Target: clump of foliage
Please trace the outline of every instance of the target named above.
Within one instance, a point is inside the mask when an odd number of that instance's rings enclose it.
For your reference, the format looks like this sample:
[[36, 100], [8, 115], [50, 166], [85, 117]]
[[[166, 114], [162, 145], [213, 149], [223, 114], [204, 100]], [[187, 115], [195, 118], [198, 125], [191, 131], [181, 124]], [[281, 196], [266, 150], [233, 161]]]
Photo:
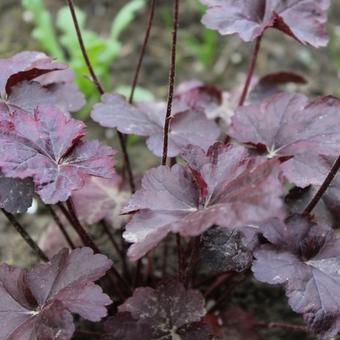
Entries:
[[[85, 140], [85, 124], [70, 115], [84, 106], [84, 99], [74, 84], [73, 75], [65, 64], [57, 63], [42, 52], [23, 52], [0, 62], [0, 207], [4, 214], [44, 263], [27, 270], [4, 264], [0, 264], [0, 339], [70, 339], [74, 335], [111, 340], [189, 339], [258, 339], [257, 328], [281, 328], [292, 331], [309, 332], [321, 339], [332, 339], [340, 330], [340, 239], [337, 235], [340, 181], [336, 174], [340, 166], [340, 100], [330, 95], [311, 99], [300, 93], [285, 92], [283, 88], [286, 83], [304, 84], [306, 80], [300, 75], [284, 71], [264, 76], [256, 82], [252, 79], [262, 40], [267, 29], [274, 28], [301, 43], [316, 47], [325, 46], [328, 40], [325, 26], [330, 0], [237, 0], [200, 0], [207, 8], [202, 20], [204, 25], [224, 35], [237, 33], [242, 40], [256, 42], [243, 89], [227, 95], [215, 86], [189, 80], [175, 88], [177, 32], [180, 16], [179, 0], [173, 0], [173, 29], [168, 101], [133, 103], [133, 97], [153, 21], [157, 0], [151, 0], [147, 28], [129, 100], [115, 92], [106, 92], [90, 63], [73, 3], [68, 0], [69, 7], [86, 66], [102, 99], [92, 107], [91, 118], [102, 126], [117, 130], [125, 165], [123, 174], [116, 174], [114, 157], [118, 152], [96, 141]], [[227, 305], [235, 284], [252, 277], [259, 282], [283, 287], [291, 309], [303, 317], [306, 326], [282, 321], [265, 322], [239, 306]], [[64, 238], [44, 248], [33, 241], [14, 214], [26, 212], [34, 195], [38, 195], [48, 210]], [[130, 134], [145, 137], [147, 148], [161, 159], [161, 164], [145, 173], [137, 190], [125, 137]], [[102, 229], [117, 253], [103, 255], [89, 229], [90, 224]], [[72, 313], [92, 322], [97, 322], [96, 327], [72, 317]], [[64, 242], [69, 249], [61, 249]]]

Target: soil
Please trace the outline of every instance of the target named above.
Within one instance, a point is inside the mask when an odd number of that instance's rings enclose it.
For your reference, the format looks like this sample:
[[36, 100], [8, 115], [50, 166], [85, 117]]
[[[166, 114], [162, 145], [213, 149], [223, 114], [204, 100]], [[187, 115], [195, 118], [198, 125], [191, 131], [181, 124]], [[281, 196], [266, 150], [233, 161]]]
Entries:
[[[178, 59], [178, 83], [185, 80], [197, 79], [214, 84], [225, 90], [231, 90], [240, 84], [243, 79], [252, 45], [243, 43], [236, 37], [218, 37], [216, 51], [210, 67], [206, 68], [197, 59], [189, 48], [186, 40], [188, 35], [194, 36], [198, 39], [202, 38], [202, 26], [199, 21], [201, 15], [197, 9], [197, 0], [182, 1]], [[339, 69], [335, 65], [340, 62], [340, 56], [332, 56], [330, 48], [316, 49], [300, 45], [292, 39], [284, 37], [273, 30], [266, 33], [257, 67], [257, 76], [282, 70], [289, 70], [301, 73], [309, 82], [300, 90], [312, 96], [328, 94], [340, 96]], [[170, 12], [170, 1], [159, 0], [152, 35], [142, 71], [139, 85], [154, 93], [157, 98], [164, 99], [167, 91], [168, 68], [170, 55], [169, 51], [171, 35], [169, 24]], [[291, 312], [281, 289], [273, 289], [250, 281], [236, 289], [232, 299], [253, 312], [263, 320], [295, 322], [303, 322], [298, 316]], [[23, 50], [38, 50], [40, 45], [31, 37], [32, 26], [23, 20], [24, 14], [19, 0], [0, 0], [0, 57], [6, 57]], [[143, 37], [146, 15], [142, 11], [137, 17], [134, 23], [122, 36], [124, 44], [122, 55], [112, 67], [112, 77], [116, 84], [130, 84]], [[21, 239], [4, 220], [0, 218], [0, 261], [21, 266], [30, 266], [36, 259]], [[125, 4], [127, 0], [77, 0], [77, 5], [88, 13], [88, 27], [105, 36], [109, 30], [112, 18], [120, 7]], [[37, 214], [21, 216], [21, 221], [36, 241], [51, 220], [40, 207]], [[159, 162], [138, 142], [131, 150], [134, 167], [140, 176], [144, 170], [153, 166]], [[271, 331], [261, 331], [261, 339], [275, 340], [282, 339], [293, 340], [312, 339], [304, 334], [273, 330]], [[332, 8], [329, 26], [333, 36], [340, 15], [340, 2], [336, 2]], [[59, 8], [66, 3], [62, 0], [44, 0], [54, 17]], [[104, 132], [94, 124], [89, 123], [90, 135], [102, 137]]]

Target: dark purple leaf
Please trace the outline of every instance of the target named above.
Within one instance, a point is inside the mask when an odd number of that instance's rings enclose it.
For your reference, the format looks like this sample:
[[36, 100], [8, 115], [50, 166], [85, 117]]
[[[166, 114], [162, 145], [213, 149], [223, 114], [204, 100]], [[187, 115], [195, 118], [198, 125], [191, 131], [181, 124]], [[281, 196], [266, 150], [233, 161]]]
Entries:
[[13, 214], [26, 212], [29, 207], [31, 206], [34, 192], [34, 186], [32, 180], [29, 178], [25, 179], [21, 179], [7, 178], [0, 171], [0, 208], [4, 209], [8, 212]]
[[8, 94], [9, 95], [13, 86], [22, 81], [27, 80], [31, 80], [41, 75], [57, 70], [63, 70], [67, 68], [67, 65], [54, 63], [52, 58], [41, 52], [35, 52], [27, 51], [19, 53], [8, 59], [0, 59], [0, 95], [4, 100]]
[[73, 192], [72, 195], [76, 211], [79, 219], [90, 225], [98, 222], [103, 219], [105, 219], [110, 223], [114, 224], [119, 228], [121, 223], [127, 219], [123, 216], [119, 216], [122, 207], [128, 199], [129, 195], [127, 192], [118, 190], [122, 180], [120, 176], [114, 174], [113, 179], [108, 179], [97, 177], [91, 177], [87, 179], [84, 186], [79, 190]]
[[203, 233], [201, 240], [200, 255], [201, 262], [209, 271], [217, 273], [220, 272], [234, 271], [239, 272], [246, 270], [250, 267], [252, 260], [252, 254], [245, 241], [244, 236], [241, 230], [235, 230], [223, 228], [217, 226], [210, 229]]
[[[158, 156], [162, 156], [163, 134], [163, 128], [166, 111], [166, 105], [163, 103], [144, 103], [138, 108], [128, 103], [125, 98], [115, 93], [108, 94], [103, 94], [102, 102], [95, 105], [91, 114], [92, 119], [104, 127], [117, 128], [120, 132], [128, 134], [134, 134], [148, 137], [147, 142], [147, 146], [152, 152]], [[220, 133], [219, 129], [214, 121], [209, 121], [203, 113], [199, 111], [188, 110], [187, 105], [179, 102], [174, 108], [170, 124], [168, 156], [173, 157], [177, 155], [181, 152], [182, 148], [189, 144], [197, 145], [205, 149], [217, 140]]]
[[[324, 166], [320, 155], [338, 155], [340, 146], [340, 132], [337, 127], [340, 122], [340, 100], [333, 97], [320, 97], [310, 103], [304, 95], [298, 94], [292, 94], [282, 93], [265, 99], [262, 103], [258, 103], [239, 108], [232, 120], [232, 125], [229, 132], [231, 136], [240, 142], [251, 144], [265, 150], [269, 159], [276, 156], [289, 160], [282, 164], [283, 173], [289, 180], [299, 186], [305, 186], [311, 184], [320, 184], [323, 180]], [[313, 166], [308, 165], [308, 160]]]
[[157, 339], [170, 340], [176, 338], [187, 340], [195, 339], [200, 340], [206, 340], [211, 339], [211, 336], [209, 327], [200, 322], [205, 313], [204, 304], [204, 299], [198, 290], [186, 290], [181, 283], [171, 281], [160, 285], [156, 289], [148, 288], [137, 288], [134, 292], [133, 296], [127, 300], [124, 304], [119, 307], [119, 314], [113, 320], [109, 320], [106, 327], [112, 337], [109, 339], [118, 339], [119, 331], [117, 327], [121, 328], [121, 326], [117, 321], [122, 319], [125, 329], [128, 324], [132, 334], [127, 333], [131, 337], [123, 337], [124, 340], [132, 340], [132, 335], [136, 334], [137, 328], [144, 332], [143, 337], [137, 337], [142, 340]]
[[136, 320], [132, 317], [130, 313], [126, 312], [117, 313], [114, 317], [108, 319], [105, 323], [105, 335], [102, 340], [151, 340], [153, 331], [151, 325], [148, 321], [140, 320]]
[[33, 116], [20, 111], [14, 113], [10, 121], [0, 121], [0, 166], [5, 176], [21, 178], [33, 177], [36, 189], [44, 202], [50, 204], [67, 200], [73, 191], [81, 188], [84, 184], [86, 178], [91, 175], [109, 178], [113, 176], [113, 151], [110, 147], [101, 145], [96, 141], [80, 141], [85, 133], [83, 123], [66, 117], [63, 112], [54, 107], [38, 107]]
[[80, 92], [75, 83], [74, 76], [74, 72], [70, 69], [65, 69], [67, 70], [56, 71], [45, 74], [35, 79], [38, 82], [45, 88], [53, 99], [55, 103], [55, 105], [59, 105], [64, 108], [68, 111], [73, 112], [79, 111], [85, 104], [85, 96]]
[[[0, 69], [4, 68], [4, 77], [0, 79], [4, 82], [2, 88], [0, 88], [0, 118], [5, 119], [15, 111], [22, 110], [33, 114], [35, 108], [40, 105], [55, 105], [66, 111], [78, 111], [85, 103], [85, 98], [75, 85], [73, 72], [65, 65], [53, 63], [51, 58], [42, 53], [34, 52], [25, 52], [8, 59], [0, 59]], [[7, 77], [10, 86], [6, 85]]]
[[269, 28], [275, 28], [294, 38], [298, 41], [304, 44], [309, 44], [315, 47], [325, 46], [328, 42], [328, 37], [325, 25], [327, 18], [326, 12], [330, 5], [330, 0], [257, 0], [201, 0], [202, 3], [208, 6], [207, 11], [202, 20], [202, 23], [209, 28], [216, 30], [221, 34], [225, 35], [237, 33], [245, 41], [251, 41], [259, 37]]
[[240, 308], [235, 306], [228, 309], [222, 313], [221, 317], [223, 324], [221, 328], [221, 333], [222, 333], [218, 339], [225, 340], [245, 340], [243, 339], [252, 340], [259, 340], [259, 337], [256, 331], [256, 324], [257, 320], [253, 315]]
[[48, 263], [35, 266], [31, 271], [21, 269], [2, 264], [0, 268], [0, 339], [71, 339], [75, 328], [73, 322], [71, 312], [91, 321], [98, 321], [107, 315], [106, 306], [111, 303], [110, 298], [102, 292], [101, 288], [93, 283], [105, 274], [112, 264], [104, 255], [94, 255], [91, 249], [87, 248], [75, 249], [70, 255], [67, 250], [63, 250]]
[[260, 102], [266, 98], [282, 92], [282, 87], [285, 85], [289, 85], [293, 84], [298, 85], [302, 85], [307, 83], [306, 79], [300, 75], [295, 73], [289, 72], [280, 72], [269, 74], [259, 79], [250, 91], [249, 96], [248, 102], [252, 103], [256, 102]]
[[183, 105], [187, 106], [188, 109], [194, 111], [201, 111], [207, 113], [214, 110], [222, 104], [223, 97], [223, 93], [219, 89], [212, 85], [207, 85], [195, 80], [186, 82], [179, 85], [175, 93], [174, 100], [179, 102]]
[[198, 236], [213, 225], [218, 225], [224, 227], [239, 227], [282, 214], [282, 203], [280, 198], [282, 187], [277, 175], [278, 161], [252, 157], [245, 148], [238, 146], [215, 144], [206, 154], [202, 149], [192, 146], [188, 148], [185, 157], [189, 166], [176, 165], [171, 168], [161, 166], [148, 171], [142, 180], [142, 188], [133, 195], [124, 209], [124, 213], [136, 212], [131, 221], [127, 224], [124, 238], [133, 244], [129, 251], [130, 258], [136, 260], [153, 248], [170, 232], [179, 233], [184, 236]]
[[339, 296], [340, 274], [340, 240], [329, 226], [318, 225], [301, 216], [295, 215], [284, 223], [276, 219], [270, 220], [260, 226], [264, 236], [271, 244], [263, 246], [255, 252], [255, 261], [252, 268], [255, 276], [259, 281], [274, 284], [284, 284], [290, 305], [295, 312], [303, 314], [308, 326], [315, 332], [322, 336], [332, 337], [340, 330], [340, 300]]

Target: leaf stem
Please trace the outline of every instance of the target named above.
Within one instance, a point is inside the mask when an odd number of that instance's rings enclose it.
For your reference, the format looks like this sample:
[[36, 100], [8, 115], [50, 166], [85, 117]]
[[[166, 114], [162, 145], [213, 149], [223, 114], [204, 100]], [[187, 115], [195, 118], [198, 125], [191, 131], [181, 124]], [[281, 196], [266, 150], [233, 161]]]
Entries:
[[339, 156], [334, 163], [331, 169], [321, 186], [305, 209], [303, 213], [305, 215], [306, 215], [310, 214], [329, 187], [337, 173], [340, 167], [340, 156]]
[[163, 146], [162, 165], [166, 165], [167, 160], [168, 146], [168, 137], [170, 125], [172, 106], [174, 91], [176, 71], [176, 62], [177, 40], [177, 33], [179, 21], [179, 0], [173, 0], [173, 24], [172, 39], [171, 60], [169, 73], [168, 92], [167, 108], [164, 125], [163, 136], [164, 136], [163, 141]]
[[133, 79], [130, 96], [129, 99], [129, 103], [133, 103], [134, 94], [138, 81], [141, 68], [144, 58], [145, 53], [148, 43], [153, 23], [155, 8], [156, 0], [150, 0], [150, 7], [147, 26], [147, 30], [146, 28], [143, 44], [140, 53]]
[[130, 275], [129, 269], [127, 264], [126, 257], [124, 254], [124, 253], [120, 248], [115, 239], [113, 234], [110, 229], [105, 220], [103, 220], [99, 223], [102, 225], [104, 231], [114, 248], [116, 252], [120, 258], [122, 262], [122, 266], [125, 273], [128, 278], [131, 278]]
[[[99, 93], [102, 95], [106, 92], [105, 91], [96, 74], [89, 57], [85, 46], [81, 31], [77, 17], [73, 0], [67, 0], [68, 5], [72, 18], [76, 32], [79, 44], [83, 57], [93, 81]], [[135, 191], [135, 186], [134, 179], [131, 167], [129, 156], [127, 151], [126, 142], [123, 134], [117, 130], [117, 133], [123, 155], [125, 166], [128, 173], [130, 189], [132, 193]]]
[[45, 262], [48, 262], [49, 260], [47, 256], [41, 249], [37, 244], [26, 231], [24, 228], [15, 217], [15, 216], [9, 213], [3, 209], [0, 209], [12, 225], [30, 247], [33, 251], [39, 258]]
[[281, 322], [269, 322], [259, 321], [254, 324], [254, 326], [257, 328], [277, 329], [284, 329], [292, 331], [303, 332], [307, 332], [307, 328], [303, 325], [292, 324]]
[[256, 39], [255, 47], [254, 48], [251, 59], [248, 69], [246, 79], [242, 93], [239, 102], [239, 106], [243, 106], [244, 103], [248, 94], [250, 84], [252, 79], [256, 64], [261, 44], [262, 36], [262, 35]]
[[[69, 221], [85, 245], [89, 247], [96, 253], [102, 253], [96, 245], [90, 236], [81, 224], [77, 216], [74, 208], [73, 203], [70, 197], [66, 202], [67, 210], [62, 203], [57, 204], [65, 216]], [[129, 285], [120, 274], [113, 265], [108, 273], [108, 274], [112, 273], [115, 279], [119, 280], [118, 281], [124, 289], [129, 289]], [[116, 289], [118, 294], [122, 297], [124, 296], [121, 291], [121, 289], [114, 285]], [[112, 283], [114, 283], [114, 279], [112, 277]]]
[[59, 228], [64, 237], [68, 244], [71, 249], [75, 249], [75, 246], [65, 227], [58, 216], [54, 210], [50, 205], [46, 205], [46, 206], [53, 218], [56, 224]]

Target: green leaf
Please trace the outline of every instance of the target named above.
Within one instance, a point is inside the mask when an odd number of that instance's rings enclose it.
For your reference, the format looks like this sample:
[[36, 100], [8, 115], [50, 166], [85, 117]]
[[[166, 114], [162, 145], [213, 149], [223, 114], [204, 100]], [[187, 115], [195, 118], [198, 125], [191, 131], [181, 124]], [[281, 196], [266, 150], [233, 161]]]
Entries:
[[42, 47], [46, 52], [60, 61], [64, 61], [64, 55], [62, 50], [60, 46], [55, 32], [50, 14], [47, 9], [46, 9], [42, 0], [22, 0], [22, 6], [28, 11], [32, 14], [33, 20], [35, 26], [32, 32], [32, 36], [40, 43]]
[[131, 1], [126, 4], [126, 5], [122, 7], [114, 19], [112, 24], [111, 31], [111, 39], [114, 40], [118, 40], [119, 36], [130, 24], [134, 19], [137, 12], [145, 6], [145, 0], [131, 0]]

